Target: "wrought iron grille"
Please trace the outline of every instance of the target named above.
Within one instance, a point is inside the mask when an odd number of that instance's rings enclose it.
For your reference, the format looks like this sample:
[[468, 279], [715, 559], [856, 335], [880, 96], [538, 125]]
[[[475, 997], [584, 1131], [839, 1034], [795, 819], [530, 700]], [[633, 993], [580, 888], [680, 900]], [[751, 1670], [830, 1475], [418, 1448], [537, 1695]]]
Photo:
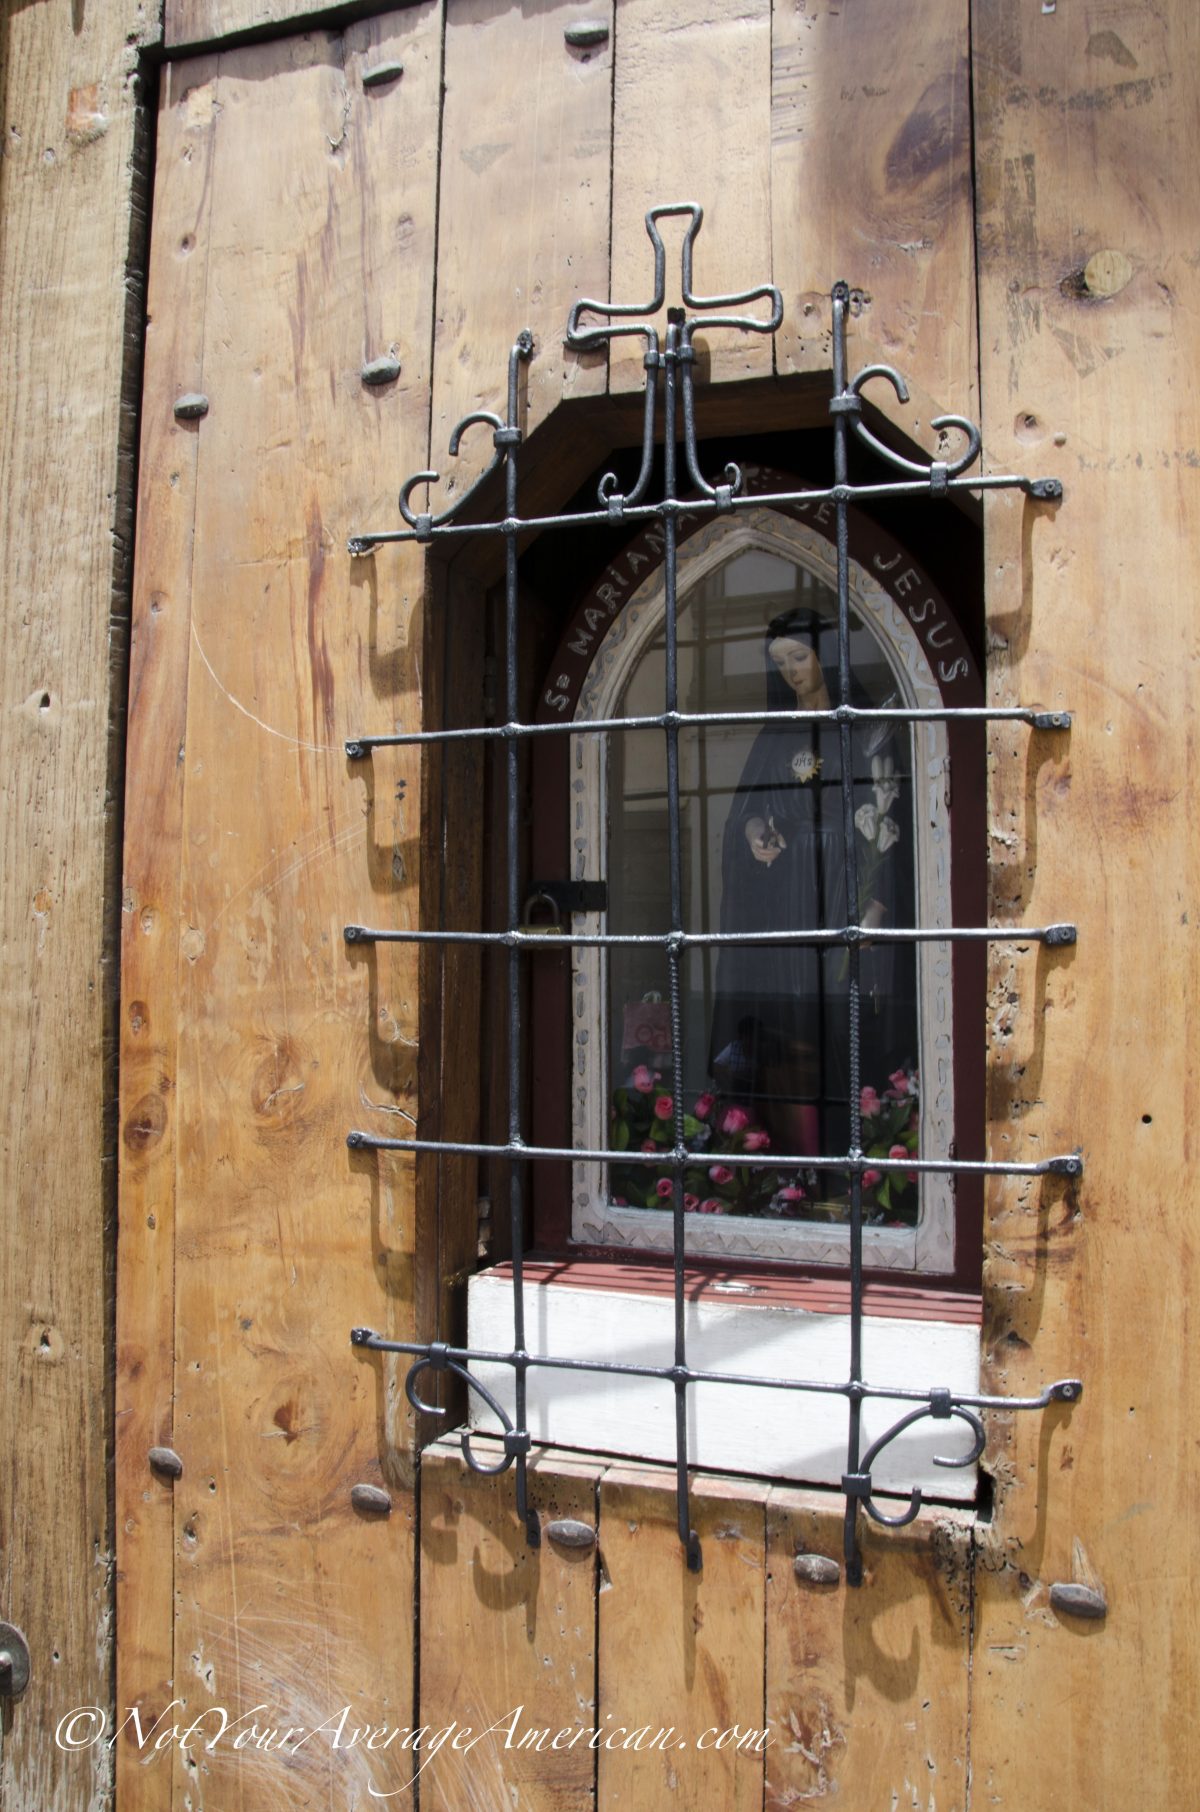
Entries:
[[[531, 1547], [540, 1545], [540, 1523], [528, 1494], [527, 1378], [534, 1368], [662, 1380], [674, 1389], [678, 1533], [692, 1571], [701, 1568], [700, 1543], [690, 1521], [687, 1443], [687, 1391], [697, 1383], [840, 1395], [847, 1403], [844, 1554], [848, 1582], [862, 1583], [858, 1511], [889, 1527], [902, 1527], [918, 1515], [923, 1493], [914, 1487], [907, 1507], [889, 1514], [873, 1498], [872, 1468], [879, 1454], [906, 1429], [924, 1419], [964, 1422], [972, 1437], [968, 1451], [935, 1458], [939, 1467], [971, 1467], [985, 1449], [984, 1409], [1033, 1410], [1080, 1399], [1082, 1382], [1065, 1378], [1024, 1399], [867, 1381], [863, 1367], [863, 1171], [1029, 1176], [1081, 1176], [1079, 1152], [1023, 1162], [934, 1157], [867, 1158], [862, 1147], [860, 958], [864, 942], [1002, 941], [1062, 946], [1075, 943], [1075, 926], [833, 927], [743, 933], [689, 932], [684, 923], [678, 738], [683, 728], [761, 723], [767, 711], [686, 713], [679, 711], [676, 600], [678, 526], [682, 518], [829, 500], [836, 510], [838, 702], [828, 708], [773, 713], [774, 721], [838, 726], [846, 901], [859, 900], [851, 748], [852, 726], [865, 721], [1013, 720], [1045, 732], [1069, 730], [1070, 714], [1019, 707], [867, 708], [851, 704], [849, 510], [881, 499], [943, 500], [954, 491], [1017, 490], [1038, 501], [1062, 497], [1058, 480], [967, 473], [981, 455], [980, 431], [966, 418], [947, 414], [930, 424], [943, 437], [956, 430], [967, 444], [955, 457], [921, 464], [884, 445], [863, 419], [863, 388], [879, 379], [908, 401], [906, 382], [892, 367], [876, 363], [847, 378], [848, 285], [840, 281], [831, 290], [833, 482], [827, 489], [748, 494], [733, 463], [714, 484], [701, 472], [695, 418], [695, 334], [720, 330], [772, 336], [783, 320], [782, 293], [769, 283], [731, 295], [703, 297], [693, 292], [693, 253], [703, 209], [686, 203], [653, 207], [645, 217], [654, 257], [654, 292], [644, 305], [580, 300], [570, 310], [566, 346], [589, 351], [626, 336], [643, 339], [645, 376], [640, 470], [624, 494], [611, 471], [600, 480], [596, 509], [523, 517], [518, 508], [520, 371], [535, 352], [531, 332], [518, 333], [507, 363], [507, 416], [476, 410], [457, 424], [448, 447], [453, 457], [472, 426], [491, 428], [494, 456], [477, 481], [441, 513], [413, 509], [413, 492], [439, 481], [438, 472], [420, 471], [404, 483], [398, 503], [406, 528], [355, 535], [349, 552], [360, 556], [387, 542], [502, 537], [505, 554], [505, 721], [461, 729], [358, 736], [345, 745], [351, 759], [367, 759], [376, 747], [498, 738], [506, 750], [506, 930], [400, 930], [347, 925], [347, 943], [494, 944], [507, 950], [508, 1137], [504, 1144], [384, 1137], [356, 1129], [347, 1136], [351, 1148], [470, 1155], [506, 1160], [511, 1176], [513, 1344], [508, 1352], [387, 1339], [364, 1327], [351, 1331], [354, 1346], [412, 1357], [405, 1390], [415, 1410], [441, 1415], [418, 1389], [425, 1372], [452, 1373], [488, 1405], [503, 1431], [500, 1462], [487, 1465], [472, 1452], [470, 1434], [462, 1434], [463, 1458], [476, 1473], [515, 1471], [516, 1505]], [[685, 1144], [683, 1090], [674, 1087], [673, 1148], [649, 1153], [536, 1146], [525, 1141], [522, 1122], [521, 963], [531, 949], [647, 945], [663, 950], [668, 970], [671, 1047], [676, 1079], [682, 1071], [681, 959], [695, 945], [789, 943], [844, 946], [848, 954], [850, 1150], [840, 1155], [796, 1155], [791, 1161], [849, 1176], [849, 1348], [842, 1382], [703, 1370], [689, 1364], [685, 1328], [685, 1168], [696, 1156]], [[519, 744], [542, 735], [611, 735], [646, 727], [662, 730], [666, 747], [670, 927], [662, 932], [614, 934], [522, 930], [519, 864]], [[673, 1171], [674, 1360], [659, 1366], [528, 1351], [522, 1257], [525, 1185], [530, 1163], [562, 1159], [651, 1164]], [[518, 542], [522, 536], [607, 523], [619, 532], [649, 520], [660, 523], [664, 540], [665, 695], [662, 713], [576, 722], [522, 722], [518, 706]], [[665, 336], [652, 322], [664, 306], [666, 258], [659, 222], [683, 217], [682, 307], [668, 309]], [[862, 1406], [870, 1398], [914, 1405], [863, 1451]], [[498, 471], [504, 479], [504, 514], [500, 521], [463, 521], [472, 497]], [[851, 434], [897, 475], [869, 484], [848, 481]], [[509, 1366], [514, 1376], [513, 1418], [471, 1369], [476, 1364]], [[659, 427], [661, 378], [663, 495], [648, 500]], [[741, 1153], [739, 1164], [778, 1166], [787, 1156]]]

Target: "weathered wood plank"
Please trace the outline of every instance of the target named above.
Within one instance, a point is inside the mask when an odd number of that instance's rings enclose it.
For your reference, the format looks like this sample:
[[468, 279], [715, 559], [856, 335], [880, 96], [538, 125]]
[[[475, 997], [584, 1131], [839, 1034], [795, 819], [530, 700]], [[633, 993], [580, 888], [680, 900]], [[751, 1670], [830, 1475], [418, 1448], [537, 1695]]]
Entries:
[[[250, 32], [280, 34], [292, 29], [298, 32], [314, 22], [327, 21], [333, 9], [314, 0], [163, 0], [164, 43], [169, 51], [204, 45], [217, 47], [225, 40]], [[350, 13], [353, 0], [339, 10], [343, 19]], [[365, 13], [368, 8], [365, 0], [358, 10]]]
[[882, 359], [897, 366], [914, 392], [911, 408], [897, 404], [887, 384], [873, 384], [868, 395], [920, 437], [920, 424], [939, 412], [977, 413], [977, 370], [972, 189], [968, 0], [917, 0], [904, 8], [902, 26], [893, 0], [861, 0], [853, 6], [809, 8], [777, 0], [773, 12], [771, 99], [771, 192], [774, 275], [783, 292], [786, 316], [775, 347], [779, 371], [816, 370], [829, 365], [829, 288], [840, 277], [862, 294], [855, 301], [853, 368]]
[[[1198, 16], [1193, 5], [1019, 8], [983, 0], [974, 9], [985, 446], [995, 469], [1031, 468], [1063, 477], [1066, 500], [1055, 510], [996, 500], [988, 509], [988, 607], [995, 695], [1068, 706], [1075, 714], [1068, 748], [993, 737], [994, 902], [1003, 919], [1063, 915], [1079, 921], [1078, 950], [1054, 959], [995, 962], [991, 1062], [995, 1153], [1084, 1148], [1087, 1174], [1078, 1189], [1013, 1187], [992, 1192], [987, 1228], [990, 1376], [1001, 1389], [1025, 1392], [1058, 1375], [1081, 1375], [1086, 1396], [1074, 1412], [997, 1421], [992, 1450], [997, 1502], [979, 1573], [973, 1728], [975, 1794], [990, 1807], [1115, 1812], [1131, 1795], [1147, 1807], [1197, 1801], [1195, 1608], [1183, 1583], [1196, 1566], [1194, 1434], [1198, 1403], [1188, 1324], [1197, 1281], [1188, 1079], [1195, 1073], [1197, 845], [1193, 827], [1196, 616], [1179, 557], [1198, 529], [1195, 205], [1181, 178], [1200, 129]], [[1050, 1610], [1051, 1584], [1095, 1574], [1109, 1602], [1107, 1621], [1087, 1624]]]
[[[748, 1812], [762, 1805], [764, 1756], [763, 1647], [765, 1575], [765, 1486], [748, 1481], [698, 1477], [693, 1480], [692, 1523], [702, 1542], [703, 1570], [690, 1574], [676, 1529], [674, 1475], [661, 1468], [621, 1467], [607, 1473], [601, 1483], [601, 1552], [605, 1579], [600, 1598], [599, 1726], [597, 1807], [603, 1812], [660, 1812], [663, 1805], [708, 1806]], [[752, 1732], [747, 1748], [728, 1734], [736, 1729], [741, 1737]]]
[[607, 289], [612, 42], [577, 47], [566, 43], [563, 30], [586, 21], [610, 22], [613, 1], [569, 0], [516, 10], [502, 0], [450, 0], [447, 10], [431, 462], [445, 482], [432, 490], [436, 508], [462, 491], [494, 455], [488, 427], [469, 429], [457, 460], [447, 454], [448, 439], [458, 421], [475, 409], [505, 414], [509, 352], [521, 328], [531, 328], [536, 349], [525, 370], [530, 430], [566, 396], [602, 393], [606, 381], [603, 356], [564, 351], [563, 337], [571, 304], [579, 294], [604, 295]]
[[[205, 94], [213, 139], [206, 311], [199, 369], [210, 410], [198, 424], [194, 532], [179, 601], [190, 608], [178, 949], [174, 1438], [185, 1469], [174, 1489], [176, 1550], [175, 1692], [189, 1714], [218, 1704], [237, 1714], [263, 1702], [278, 1722], [311, 1725], [349, 1705], [358, 1724], [410, 1722], [412, 1550], [394, 1370], [353, 1354], [347, 1335], [356, 1322], [407, 1333], [412, 1329], [412, 1168], [347, 1157], [346, 1128], [396, 1110], [415, 1112], [416, 964], [351, 960], [340, 937], [345, 921], [416, 914], [417, 865], [403, 859], [419, 770], [411, 760], [376, 772], [346, 763], [343, 738], [384, 722], [417, 719], [422, 561], [392, 553], [384, 586], [374, 560], [352, 564], [344, 550], [349, 532], [389, 518], [396, 463], [420, 463], [426, 452], [440, 17], [425, 6], [326, 36], [225, 53]], [[331, 1792], [365, 1794], [372, 1767], [364, 1751], [313, 1741], [284, 1768], [278, 1757], [225, 1744], [205, 1757], [203, 1786], [229, 1804], [325, 1805]], [[386, 56], [405, 61], [404, 95], [361, 87], [363, 65]], [[396, 1503], [389, 1521], [355, 1511], [348, 1495], [357, 1482], [389, 1485]], [[362, 364], [397, 347], [402, 377], [381, 389], [362, 382]], [[181, 151], [187, 96], [164, 122], [163, 145]], [[197, 1792], [193, 1766], [175, 1755], [177, 1803]], [[130, 771], [131, 802], [155, 781], [154, 767]], [[168, 389], [151, 344], [148, 395]]]
[[0, 1376], [5, 1462], [0, 1487], [0, 1615], [22, 1627], [32, 1650], [32, 1681], [20, 1702], [5, 1706], [0, 1744], [0, 1801], [8, 1812], [65, 1812], [103, 1800], [111, 1784], [111, 1751], [102, 1743], [74, 1755], [55, 1746], [56, 1723], [78, 1705], [112, 1706], [112, 1534], [107, 1475], [113, 1431], [108, 1342], [114, 1226], [115, 1023], [119, 902], [119, 785], [124, 705], [141, 249], [146, 161], [135, 114], [138, 45], [154, 36], [141, 6], [130, 0], [104, 8], [9, 7], [0, 20], [0, 82], [5, 96], [0, 184], [0, 355], [5, 399], [0, 422], [0, 763], [4, 792], [0, 934]]
[[[655, 204], [694, 201], [704, 207], [704, 224], [696, 245], [694, 283], [699, 295], [736, 292], [771, 279], [770, 163], [764, 152], [770, 133], [771, 0], [681, 0], [666, 13], [658, 0], [622, 0], [617, 19], [613, 130], [612, 298], [623, 303], [644, 300], [652, 293], [652, 251], [644, 229], [644, 213]], [[729, 381], [769, 373], [773, 365], [769, 338], [719, 330], [696, 338], [699, 383]], [[615, 342], [609, 367], [613, 391], [643, 387], [642, 340]], [[663, 228], [667, 254], [666, 305], [678, 305], [680, 225], [668, 221]]]
[[[531, 1551], [515, 1514], [512, 1473], [486, 1479], [468, 1471], [456, 1446], [448, 1442], [425, 1452], [421, 1465], [421, 1723], [438, 1732], [455, 1723], [472, 1731], [454, 1754], [448, 1742], [420, 1777], [422, 1799], [440, 1812], [518, 1804], [530, 1812], [571, 1812], [592, 1802], [596, 1755], [588, 1745], [595, 1722], [595, 1662], [597, 1563], [595, 1547], [572, 1547], [546, 1537], [547, 1523], [564, 1518], [595, 1528], [599, 1462], [574, 1462], [560, 1455], [530, 1457], [530, 1498], [542, 1518], [543, 1546]], [[480, 1457], [494, 1464], [492, 1449], [486, 1439], [478, 1443]]]
[[[118, 1704], [140, 1708], [145, 1729], [151, 1728], [173, 1697], [174, 1525], [171, 1481], [147, 1465], [151, 1446], [173, 1447], [174, 1278], [179, 906], [192, 555], [199, 426], [174, 419], [175, 399], [201, 390], [210, 228], [215, 60], [164, 71], [147, 306], [147, 377], [143, 398], [126, 771], [129, 781], [124, 862], [120, 1063], [120, 1229], [118, 1263], [116, 1422]], [[131, 1812], [170, 1805], [170, 1770], [162, 1759], [152, 1766], [128, 1740], [115, 1748], [118, 1793]]]
[[852, 1807], [935, 1806], [942, 1812], [960, 1812], [967, 1802], [971, 1518], [963, 1513], [926, 1511], [905, 1533], [863, 1527], [864, 1584], [847, 1588], [843, 1572], [835, 1585], [795, 1574], [796, 1555], [842, 1561], [841, 1503], [829, 1495], [774, 1489], [767, 1508], [766, 1720], [772, 1742], [767, 1752], [765, 1806], [772, 1812], [831, 1796]]

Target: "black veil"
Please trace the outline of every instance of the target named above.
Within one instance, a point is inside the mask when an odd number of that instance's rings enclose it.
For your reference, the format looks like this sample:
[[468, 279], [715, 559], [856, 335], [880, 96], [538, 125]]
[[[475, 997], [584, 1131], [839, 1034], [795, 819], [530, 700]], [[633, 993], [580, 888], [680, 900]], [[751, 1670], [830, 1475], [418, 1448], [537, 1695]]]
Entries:
[[[874, 826], [870, 839], [857, 829], [861, 904], [847, 910], [840, 728], [836, 723], [790, 723], [781, 714], [798, 710], [796, 695], [770, 657], [770, 644], [782, 638], [805, 642], [817, 652], [831, 704], [839, 703], [836, 620], [815, 610], [792, 609], [769, 621], [764, 644], [768, 717], [752, 743], [728, 812], [722, 846], [721, 932], [825, 930], [856, 922], [873, 903], [887, 926], [914, 923], [913, 801], [909, 739], [889, 724], [856, 724], [850, 732], [856, 825]], [[845, 948], [797, 944], [720, 946], [715, 975], [709, 1063], [719, 1093], [744, 1105], [770, 1128], [776, 1148], [796, 1150], [800, 1122], [809, 1128], [803, 1149], [834, 1153], [848, 1148], [848, 958]], [[915, 964], [912, 946], [876, 945], [861, 952], [863, 1082], [880, 1087], [893, 1068], [917, 1062]], [[754, 857], [747, 834], [756, 819], [780, 851], [769, 865]], [[853, 672], [849, 703], [862, 709], [874, 702]], [[884, 815], [895, 840], [881, 853], [877, 844]]]

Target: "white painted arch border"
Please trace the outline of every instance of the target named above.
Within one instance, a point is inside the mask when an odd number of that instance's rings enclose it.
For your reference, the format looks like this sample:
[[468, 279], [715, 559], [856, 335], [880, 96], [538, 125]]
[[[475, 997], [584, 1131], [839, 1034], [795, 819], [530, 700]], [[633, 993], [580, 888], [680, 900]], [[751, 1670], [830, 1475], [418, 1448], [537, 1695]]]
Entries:
[[[774, 554], [804, 568], [836, 592], [836, 551], [829, 539], [805, 522], [766, 506], [712, 521], [680, 543], [676, 594], [680, 601], [715, 569], [748, 550]], [[918, 945], [918, 1026], [922, 1087], [920, 1151], [930, 1155], [947, 1153], [954, 1123], [952, 959], [949, 942]], [[918, 921], [927, 927], [952, 924], [946, 731], [942, 724], [917, 724], [913, 733]], [[607, 1144], [606, 1007], [602, 951], [586, 947], [572, 952], [572, 1129], [575, 1146], [594, 1150]], [[849, 1227], [691, 1216], [686, 1229], [686, 1250], [695, 1256], [844, 1266], [848, 1263]], [[580, 722], [617, 715], [620, 691], [662, 621], [665, 573], [660, 565], [627, 599], [595, 653], [573, 715]], [[945, 702], [911, 621], [866, 567], [851, 560], [851, 607], [875, 635], [905, 706], [936, 709]], [[954, 1265], [954, 1200], [949, 1178], [926, 1175], [916, 1229], [864, 1228], [864, 1261], [869, 1267], [947, 1273]], [[662, 1252], [673, 1249], [670, 1212], [613, 1208], [604, 1197], [602, 1165], [582, 1162], [573, 1167], [572, 1238], [583, 1243]], [[601, 880], [606, 862], [608, 735], [597, 734], [573, 740], [570, 800], [574, 878]], [[572, 926], [582, 934], [603, 930], [604, 914], [574, 914]]]

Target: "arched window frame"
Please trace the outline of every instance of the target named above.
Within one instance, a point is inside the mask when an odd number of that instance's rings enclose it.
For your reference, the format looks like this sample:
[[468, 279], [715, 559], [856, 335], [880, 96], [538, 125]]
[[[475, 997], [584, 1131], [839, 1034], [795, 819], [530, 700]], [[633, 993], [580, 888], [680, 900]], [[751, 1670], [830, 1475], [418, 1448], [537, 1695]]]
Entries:
[[[738, 555], [756, 549], [808, 570], [832, 589], [836, 586], [836, 553], [830, 541], [809, 523], [763, 506], [732, 521], [716, 518], [691, 535], [680, 546], [677, 594], [680, 609], [689, 591]], [[595, 1150], [605, 1144], [611, 1087], [605, 979], [606, 951], [586, 946], [572, 953], [571, 1131], [575, 1147]], [[941, 723], [916, 723], [912, 730], [918, 922], [934, 928], [953, 924], [946, 731]], [[953, 966], [950, 944], [925, 943], [917, 949], [922, 1151], [948, 1149], [954, 1129]], [[773, 1223], [690, 1216], [686, 1232], [689, 1257], [845, 1266], [849, 1255], [849, 1228], [816, 1222]], [[623, 689], [659, 630], [664, 604], [664, 574], [658, 567], [630, 594], [596, 649], [572, 714], [580, 723], [618, 716]], [[911, 619], [864, 563], [851, 562], [851, 607], [875, 637], [894, 677], [903, 706], [936, 709], [945, 702], [928, 653]], [[955, 1266], [955, 1209], [951, 1179], [940, 1175], [924, 1177], [916, 1228], [864, 1228], [864, 1261], [873, 1268], [898, 1272], [947, 1273]], [[657, 1254], [672, 1250], [672, 1215], [610, 1205], [603, 1164], [580, 1161], [572, 1168], [572, 1238], [581, 1244]], [[573, 881], [604, 881], [607, 877], [609, 736], [583, 736], [573, 741], [570, 802]], [[574, 913], [571, 927], [582, 935], [604, 931], [605, 913]]]

